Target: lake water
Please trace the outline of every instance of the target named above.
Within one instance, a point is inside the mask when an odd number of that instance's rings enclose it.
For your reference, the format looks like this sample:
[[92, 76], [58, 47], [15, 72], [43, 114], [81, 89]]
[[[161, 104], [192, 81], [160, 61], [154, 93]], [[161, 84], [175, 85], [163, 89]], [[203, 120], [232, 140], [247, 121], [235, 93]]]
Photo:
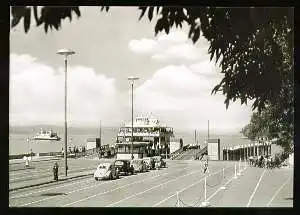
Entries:
[[[9, 138], [9, 155], [13, 155], [26, 153], [30, 152], [30, 148], [34, 153], [49, 152], [60, 152], [64, 146], [64, 128], [60, 127], [48, 126], [43, 128], [47, 129], [51, 129], [59, 135], [62, 139], [59, 141], [33, 140], [31, 139], [28, 143], [26, 138], [32, 138], [39, 132], [41, 127], [35, 126], [27, 127], [23, 127], [10, 127]], [[68, 147], [81, 146], [85, 146], [87, 138], [92, 138], [99, 137], [99, 133], [100, 133], [98, 128], [68, 128]], [[225, 134], [219, 135], [215, 134], [210, 136], [210, 138], [220, 138], [221, 143], [221, 147], [226, 146], [232, 146], [240, 144], [248, 144], [252, 142], [247, 139], [242, 138], [242, 134]], [[117, 127], [103, 127], [102, 130], [102, 144], [107, 144], [114, 145], [117, 137], [118, 129]], [[174, 133], [176, 138], [183, 138], [184, 145], [194, 143], [194, 132], [189, 132], [177, 131], [174, 128]], [[205, 134], [197, 133], [197, 139], [201, 147], [204, 146]]]

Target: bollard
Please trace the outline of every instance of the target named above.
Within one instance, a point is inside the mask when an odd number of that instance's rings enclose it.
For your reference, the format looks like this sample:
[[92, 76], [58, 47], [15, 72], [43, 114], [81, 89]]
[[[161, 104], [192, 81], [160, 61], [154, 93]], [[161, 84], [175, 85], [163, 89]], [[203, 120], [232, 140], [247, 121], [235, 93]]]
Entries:
[[[222, 182], [223, 181], [224, 181], [225, 176], [224, 171], [224, 167], [222, 170], [223, 178]], [[223, 185], [223, 186], [220, 187], [220, 190], [223, 190], [227, 188]]]
[[246, 168], [247, 162], [245, 158], [244, 165], [244, 170], [246, 170]]
[[207, 193], [206, 186], [207, 188], [206, 183], [206, 181], [207, 177], [205, 177], [204, 182], [204, 202], [202, 202], [202, 206], [208, 206], [209, 202], [207, 202]]
[[236, 166], [236, 162], [235, 164], [235, 171], [233, 179], [237, 179]]
[[177, 207], [180, 207], [179, 202], [179, 196], [178, 191], [176, 192], [177, 196]]
[[240, 176], [242, 171], [241, 168], [241, 158], [239, 161], [239, 167], [237, 175]]

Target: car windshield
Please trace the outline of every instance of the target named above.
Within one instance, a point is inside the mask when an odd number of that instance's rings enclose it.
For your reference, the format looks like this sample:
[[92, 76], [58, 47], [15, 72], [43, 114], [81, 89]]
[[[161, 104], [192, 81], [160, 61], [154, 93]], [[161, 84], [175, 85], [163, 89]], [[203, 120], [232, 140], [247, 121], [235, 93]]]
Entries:
[[135, 164], [140, 164], [142, 162], [139, 160], [133, 160], [132, 163]]
[[100, 165], [99, 164], [98, 169], [108, 169], [110, 167], [107, 165]]
[[122, 161], [117, 161], [116, 160], [115, 165], [121, 166], [124, 165], [124, 162]]

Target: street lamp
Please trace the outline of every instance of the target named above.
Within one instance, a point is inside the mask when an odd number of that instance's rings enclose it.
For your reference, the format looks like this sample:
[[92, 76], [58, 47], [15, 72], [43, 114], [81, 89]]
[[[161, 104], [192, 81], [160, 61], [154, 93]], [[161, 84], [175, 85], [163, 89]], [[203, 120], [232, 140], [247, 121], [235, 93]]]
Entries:
[[131, 155], [132, 161], [134, 157], [133, 154], [133, 87], [134, 81], [140, 79], [137, 77], [130, 76], [129, 78], [128, 76], [128, 80], [131, 82], [132, 96], [132, 118], [131, 125], [132, 123], [131, 130]]
[[65, 123], [64, 121], [65, 127], [65, 138], [64, 136], [65, 144], [65, 151], [64, 155], [65, 165], [65, 176], [67, 176], [67, 60], [69, 55], [75, 54], [75, 52], [71, 50], [67, 49], [61, 49], [57, 51], [57, 54], [63, 55], [65, 60]]

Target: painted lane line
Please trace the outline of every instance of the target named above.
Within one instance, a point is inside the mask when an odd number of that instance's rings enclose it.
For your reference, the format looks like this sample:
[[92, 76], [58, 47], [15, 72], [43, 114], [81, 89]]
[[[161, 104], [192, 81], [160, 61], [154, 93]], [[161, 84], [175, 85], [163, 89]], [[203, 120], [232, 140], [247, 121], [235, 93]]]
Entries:
[[88, 179], [88, 180], [76, 182], [75, 183], [67, 184], [61, 186], [48, 188], [48, 189], [41, 190], [34, 192], [29, 193], [15, 196], [9, 197], [11, 199], [23, 197], [30, 196], [30, 195], [42, 192], [51, 190], [56, 189], [58, 189], [64, 187], [70, 186], [75, 184], [84, 183], [90, 181], [94, 181], [94, 179]]
[[[49, 176], [53, 174], [49, 173], [46, 173], [48, 174], [37, 175], [33, 175], [17, 178], [11, 178], [9, 179], [10, 181], [15, 180], [29, 178], [40, 176]], [[79, 170], [83, 170], [84, 169], [88, 170], [93, 167], [85, 167], [87, 168], [72, 169], [72, 171]], [[60, 173], [62, 173], [61, 171]]]
[[[89, 186], [75, 190], [72, 191], [65, 194], [70, 194], [76, 192], [87, 189], [100, 186], [107, 184], [113, 183], [115, 181], [109, 181], [107, 182], [103, 182], [105, 183], [98, 184], [91, 186]], [[37, 203], [51, 199], [56, 197], [58, 196], [53, 196], [43, 199], [35, 201], [21, 205], [22, 206], [20, 207], [25, 206]], [[136, 175], [130, 175], [132, 176], [128, 176], [124, 178], [119, 179], [122, 180], [122, 179], [126, 181], [128, 181], [125, 179], [129, 179], [134, 176]], [[185, 168], [183, 169], [185, 169], [189, 168], [187, 167]], [[155, 177], [159, 176], [161, 175], [157, 175]], [[148, 179], [154, 178], [152, 177]], [[168, 174], [167, 172], [166, 174]]]
[[280, 187], [275, 193], [270, 200], [267, 205], [268, 208], [270, 206], [272, 202], [278, 194], [282, 189], [289, 181], [292, 177], [292, 176], [288, 178]]
[[89, 180], [74, 182], [76, 183], [66, 184], [61, 186], [48, 188], [49, 189], [40, 190], [33, 192], [25, 194], [14, 196], [8, 197], [11, 199], [13, 199], [23, 197], [29, 196], [34, 194], [42, 192], [51, 190], [56, 189], [57, 189], [69, 186], [76, 184], [89, 182], [90, 181], [94, 181], [94, 179], [87, 179]]
[[[197, 182], [190, 185], [178, 191], [178, 194], [193, 186], [195, 186], [195, 185], [200, 183], [201, 182], [206, 178], [204, 177], [208, 177], [219, 173], [224, 170], [220, 170], [220, 171], [212, 173], [210, 175], [200, 178], [200, 181], [197, 181]], [[176, 194], [177, 196], [177, 192], [175, 192], [175, 193], [164, 199], [157, 203], [152, 206], [153, 207], [155, 207], [161, 204], [171, 198], [175, 196]], [[230, 166], [229, 166], [224, 169], [226, 169], [232, 167]]]
[[265, 174], [266, 170], [264, 170], [260, 177], [258, 182], [256, 186], [249, 199], [248, 203], [246, 207], [249, 207], [253, 198], [260, 183], [264, 174]]
[[201, 171], [195, 171], [188, 174], [182, 175], [178, 177], [175, 178], [163, 183], [150, 188], [138, 193], [132, 195], [126, 198], [122, 199], [121, 200], [111, 204], [105, 207], [110, 207], [117, 204], [122, 202], [126, 200], [134, 197], [147, 192], [161, 186], [177, 180], [180, 178], [190, 175], [194, 174], [195, 173], [201, 172], [204, 170], [199, 170]]
[[[12, 172], [8, 174], [11, 176], [13, 176], [23, 174], [28, 174], [37, 173], [48, 172], [52, 170], [52, 168], [41, 170], [44, 168], [40, 168], [40, 170], [36, 169], [33, 171], [22, 172], [14, 173], [13, 171], [9, 171]], [[77, 168], [82, 166], [72, 166], [72, 168]], [[64, 169], [63, 165], [61, 168], [62, 169]], [[90, 167], [86, 167], [88, 168], [92, 167], [91, 165]]]
[[136, 181], [132, 183], [126, 184], [110, 190], [100, 193], [87, 197], [83, 199], [81, 199], [77, 201], [76, 201], [63, 205], [63, 207], [69, 206], [77, 203], [80, 202], [87, 200], [96, 196], [100, 196], [105, 194], [108, 193], [112, 192], [131, 185], [143, 182], [160, 176], [168, 174], [169, 173], [162, 173], [164, 174], [154, 176], [150, 178], [147, 178], [142, 180]]

